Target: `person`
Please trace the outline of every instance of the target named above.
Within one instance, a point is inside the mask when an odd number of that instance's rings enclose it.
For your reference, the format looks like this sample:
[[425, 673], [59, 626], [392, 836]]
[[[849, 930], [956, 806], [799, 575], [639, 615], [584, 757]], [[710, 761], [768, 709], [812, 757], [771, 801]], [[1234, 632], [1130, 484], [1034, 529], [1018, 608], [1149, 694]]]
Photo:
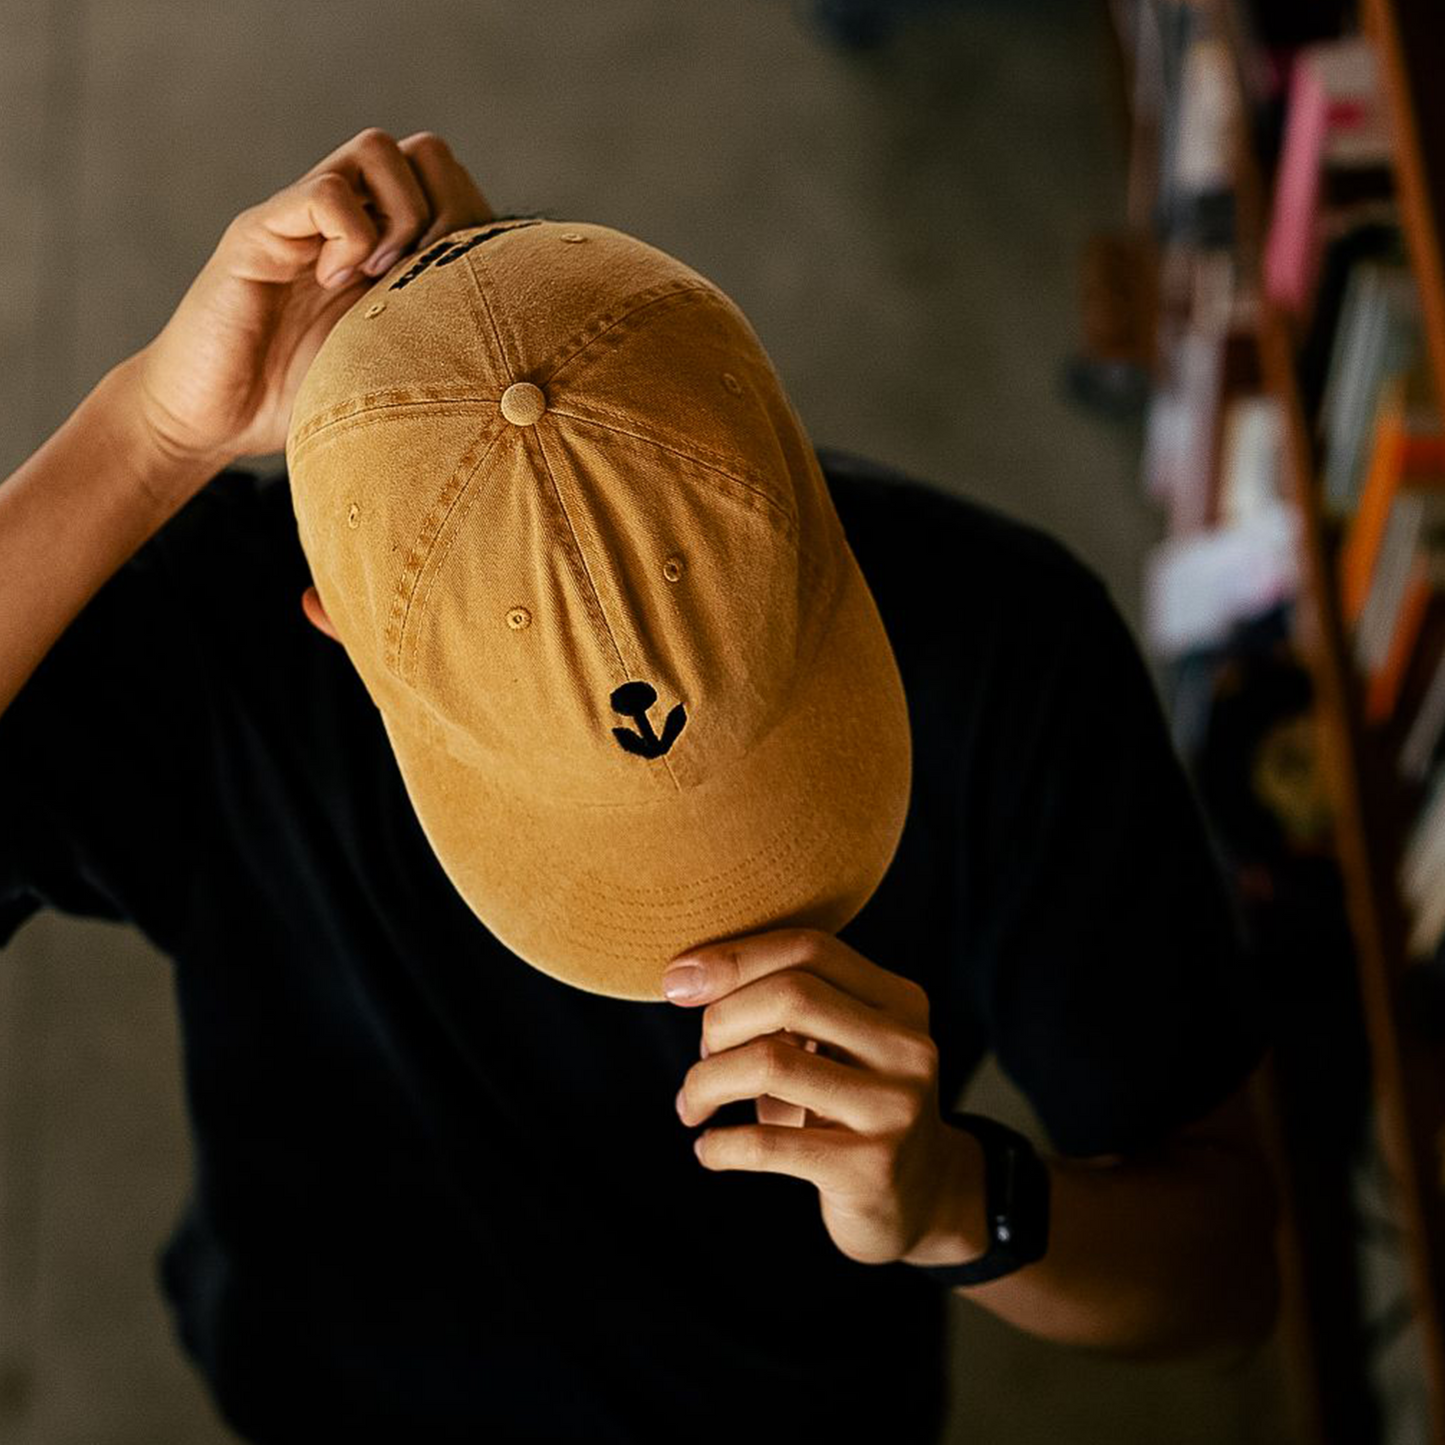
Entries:
[[[131, 922], [173, 960], [195, 1168], [189, 1201], [156, 1263], [178, 1338], [232, 1429], [256, 1443], [319, 1438], [543, 1441], [937, 1439], [947, 1411], [946, 1304], [952, 1292], [1039, 1338], [1134, 1357], [1235, 1356], [1263, 1340], [1275, 1316], [1274, 1193], [1250, 1098], [1270, 1032], [1205, 829], [1138, 650], [1100, 580], [1058, 540], [937, 485], [830, 447], [799, 455], [796, 497], [826, 496], [895, 658], [909, 735], [877, 725], [880, 767], [911, 749], [905, 818], [843, 927], [777, 924], [691, 940], [703, 990], [678, 1002], [662, 995], [661, 956], [641, 989], [547, 972], [547, 953], [509, 949], [477, 911], [527, 832], [486, 830], [463, 870], [396, 720], [373, 693], [371, 613], [341, 586], [388, 550], [373, 531], [348, 574], [317, 532], [309, 435], [352, 351], [327, 370], [328, 340], [358, 347], [386, 301], [401, 326], [399, 279], [477, 246], [447, 277], [554, 232], [498, 216], [442, 138], [366, 128], [232, 223], [161, 332], [102, 379], [0, 490], [0, 945], [40, 908]], [[1050, 1144], [1032, 1157], [1008, 1131], [946, 1112], [990, 1050], [1036, 1111]], [[548, 911], [548, 876], [536, 875], [507, 928]], [[595, 826], [578, 816], [561, 867], [587, 863]], [[268, 475], [237, 464], [285, 447], [294, 466]], [[497, 562], [527, 564], [513, 531], [498, 523]], [[701, 919], [719, 916], [715, 892], [678, 890]], [[817, 807], [848, 803], [827, 777], [811, 777]], [[466, 628], [442, 632], [441, 668], [466, 644]], [[574, 305], [558, 259], [549, 306]], [[456, 562], [440, 588], [485, 584]], [[615, 231], [582, 227], [599, 244], [641, 247]]]

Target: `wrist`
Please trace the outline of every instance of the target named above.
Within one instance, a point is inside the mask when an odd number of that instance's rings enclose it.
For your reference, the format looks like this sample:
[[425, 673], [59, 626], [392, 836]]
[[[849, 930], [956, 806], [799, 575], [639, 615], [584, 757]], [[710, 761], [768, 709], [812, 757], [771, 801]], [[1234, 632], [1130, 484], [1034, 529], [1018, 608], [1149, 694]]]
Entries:
[[943, 1159], [938, 1204], [930, 1228], [900, 1260], [905, 1264], [926, 1265], [964, 1263], [985, 1254], [990, 1242], [986, 1218], [985, 1167], [982, 1147], [977, 1139], [962, 1130], [941, 1123]]
[[204, 456], [177, 451], [148, 420], [140, 377], [145, 354], [144, 348], [107, 371], [81, 405], [91, 411], [97, 425], [107, 436], [138, 494], [154, 509], [157, 526], [175, 512], [216, 474], [234, 461], [234, 455], [218, 452]]

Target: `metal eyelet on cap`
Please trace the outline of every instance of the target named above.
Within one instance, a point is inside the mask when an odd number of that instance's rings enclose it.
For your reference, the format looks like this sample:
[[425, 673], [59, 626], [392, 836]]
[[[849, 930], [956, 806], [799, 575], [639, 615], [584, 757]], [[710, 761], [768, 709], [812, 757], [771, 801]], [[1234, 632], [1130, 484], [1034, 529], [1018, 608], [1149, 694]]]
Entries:
[[386, 309], [386, 303], [383, 301], [379, 301], [370, 306], [365, 313], [366, 318], [372, 318]]
[[347, 515], [347, 521], [349, 526], [354, 529], [359, 526], [360, 512], [359, 505], [354, 502], [350, 505]]
[[679, 581], [683, 573], [683, 560], [680, 555], [674, 554], [665, 560], [662, 570], [665, 578], [671, 582]]
[[736, 395], [741, 394], [743, 390], [742, 385], [732, 373], [724, 372], [721, 376], [722, 383], [729, 391]]
[[575, 232], [561, 233], [559, 239], [565, 242], [574, 243], [584, 242], [587, 238], [582, 234]]
[[514, 607], [507, 614], [507, 625], [514, 630], [520, 630], [528, 626], [531, 621], [531, 613], [526, 607]]

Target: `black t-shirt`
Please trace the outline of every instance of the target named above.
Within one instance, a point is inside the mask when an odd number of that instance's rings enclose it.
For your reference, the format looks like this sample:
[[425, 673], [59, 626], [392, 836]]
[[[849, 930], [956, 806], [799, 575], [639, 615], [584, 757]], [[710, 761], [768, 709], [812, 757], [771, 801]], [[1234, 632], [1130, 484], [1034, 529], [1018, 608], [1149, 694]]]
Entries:
[[[230, 468], [211, 480], [91, 599], [0, 720], [0, 945], [38, 908], [131, 922], [173, 960], [195, 1168], [190, 1203], [157, 1263], [179, 1336], [237, 1431], [264, 1442], [325, 1438], [620, 1442], [645, 1439], [932, 1439], [945, 1397], [946, 1290], [904, 1264], [862, 1265], [839, 1253], [824, 1229], [813, 1185], [791, 1176], [702, 1168], [673, 1098], [698, 1054], [700, 1011], [592, 996], [534, 970], [494, 939], [445, 878], [412, 811], [378, 714], [342, 648], [306, 622], [298, 601], [309, 580], [285, 477]], [[1060, 1154], [1128, 1153], [1203, 1115], [1236, 1088], [1263, 1052], [1262, 1006], [1200, 818], [1136, 646], [1099, 580], [1056, 540], [996, 512], [862, 459], [819, 449], [833, 499], [896, 651], [913, 727], [913, 796], [897, 855], [875, 894], [838, 936], [867, 958], [926, 987], [947, 1108], [989, 1049], [1031, 1102]], [[718, 1110], [709, 1127], [755, 1122], [749, 1101]]]

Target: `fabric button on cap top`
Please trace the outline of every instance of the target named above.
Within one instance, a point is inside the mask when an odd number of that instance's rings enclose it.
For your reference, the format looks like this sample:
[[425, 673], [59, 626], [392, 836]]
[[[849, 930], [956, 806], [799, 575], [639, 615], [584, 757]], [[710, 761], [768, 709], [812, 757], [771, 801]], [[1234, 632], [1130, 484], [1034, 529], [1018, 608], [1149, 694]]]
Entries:
[[533, 425], [546, 411], [546, 398], [542, 390], [532, 383], [520, 382], [511, 385], [503, 392], [500, 403], [502, 414], [510, 423], [520, 426]]

